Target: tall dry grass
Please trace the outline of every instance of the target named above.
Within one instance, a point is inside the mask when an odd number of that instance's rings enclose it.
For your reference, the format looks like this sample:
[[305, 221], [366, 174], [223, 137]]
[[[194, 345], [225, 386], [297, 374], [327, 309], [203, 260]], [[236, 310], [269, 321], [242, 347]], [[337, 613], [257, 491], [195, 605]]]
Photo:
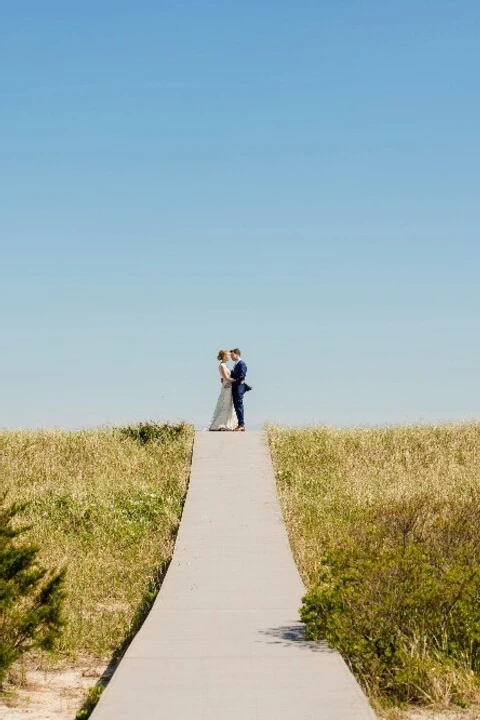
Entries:
[[39, 561], [46, 567], [67, 567], [67, 597], [65, 607], [66, 626], [59, 648], [59, 654], [71, 658], [84, 653], [106, 658], [119, 648], [132, 629], [144, 605], [149, 602], [170, 559], [187, 486], [194, 429], [182, 424], [179, 432], [165, 437], [162, 441], [142, 443], [118, 429], [72, 432], [50, 431], [0, 431], [0, 486], [8, 491], [8, 500], [29, 503], [21, 519], [31, 525], [28, 535], [40, 548]]
[[276, 472], [278, 490], [294, 556], [308, 591], [301, 611], [312, 637], [325, 636], [342, 651], [371, 696], [435, 704], [466, 703], [478, 698], [480, 671], [480, 487], [480, 423], [454, 425], [422, 426], [340, 430], [325, 427], [291, 430], [272, 426], [267, 429]]
[[309, 583], [318, 568], [318, 562], [327, 544], [338, 543], [355, 510], [383, 503], [387, 506], [393, 501], [430, 494], [434, 497], [454, 501], [461, 497], [468, 497], [472, 488], [480, 488], [480, 422], [456, 425], [406, 426], [366, 429], [337, 429], [325, 427], [289, 430], [269, 425], [268, 435], [277, 477], [277, 485], [293, 551], [304, 582]]

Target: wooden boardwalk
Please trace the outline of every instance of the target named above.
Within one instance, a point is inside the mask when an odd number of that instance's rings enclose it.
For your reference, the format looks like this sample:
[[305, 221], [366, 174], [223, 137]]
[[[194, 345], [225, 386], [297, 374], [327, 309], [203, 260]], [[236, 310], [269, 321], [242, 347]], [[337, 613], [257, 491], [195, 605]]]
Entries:
[[375, 717], [365, 697], [339, 654], [319, 645], [305, 642], [298, 614], [304, 589], [292, 557], [276, 494], [272, 464], [263, 433], [202, 433], [196, 435], [190, 485], [172, 562], [156, 602], [126, 654], [91, 717], [97, 720], [371, 720]]

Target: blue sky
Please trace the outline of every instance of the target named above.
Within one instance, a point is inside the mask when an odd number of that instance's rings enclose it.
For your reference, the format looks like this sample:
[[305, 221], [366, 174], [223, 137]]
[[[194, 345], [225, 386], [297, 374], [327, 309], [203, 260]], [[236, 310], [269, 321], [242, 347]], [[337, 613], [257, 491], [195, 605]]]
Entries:
[[2, 329], [0, 427], [86, 427], [148, 419], [186, 419], [207, 426], [218, 392], [215, 358], [219, 347], [241, 346], [254, 390], [247, 398], [247, 425], [257, 426], [266, 421], [344, 425], [469, 419], [478, 416], [480, 217], [480, 97], [478, 91], [480, 8], [479, 2], [438, 0], [302, 2], [86, 1], [3, 2], [0, 53], [0, 213]]

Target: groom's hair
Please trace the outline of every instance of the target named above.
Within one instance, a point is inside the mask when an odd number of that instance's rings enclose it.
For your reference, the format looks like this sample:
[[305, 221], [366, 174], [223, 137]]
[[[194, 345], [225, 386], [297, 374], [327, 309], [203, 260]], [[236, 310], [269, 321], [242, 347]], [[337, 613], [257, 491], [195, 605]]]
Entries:
[[241, 352], [240, 349], [236, 348], [232, 349], [231, 348], [230, 352], [235, 354], [239, 356], [241, 356]]

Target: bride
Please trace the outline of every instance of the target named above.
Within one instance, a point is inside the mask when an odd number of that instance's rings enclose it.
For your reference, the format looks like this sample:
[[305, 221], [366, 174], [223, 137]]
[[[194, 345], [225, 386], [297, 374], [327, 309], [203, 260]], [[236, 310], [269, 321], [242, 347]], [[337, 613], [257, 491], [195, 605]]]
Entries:
[[225, 431], [234, 430], [237, 425], [237, 419], [233, 404], [232, 391], [232, 384], [230, 381], [230, 371], [226, 364], [231, 358], [228, 350], [221, 350], [218, 354], [217, 358], [220, 362], [219, 369], [222, 387], [220, 393], [209, 429], [210, 431], [223, 430]]

